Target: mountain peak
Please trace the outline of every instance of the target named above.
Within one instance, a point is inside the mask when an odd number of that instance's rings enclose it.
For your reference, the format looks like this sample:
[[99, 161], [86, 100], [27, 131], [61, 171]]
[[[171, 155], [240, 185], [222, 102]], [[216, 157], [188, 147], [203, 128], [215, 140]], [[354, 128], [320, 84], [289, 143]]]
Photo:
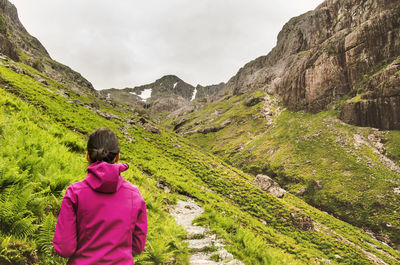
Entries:
[[175, 75], [165, 75], [160, 78], [156, 80], [156, 82], [171, 81], [179, 82], [179, 81], [183, 82], [184, 81], [177, 76]]

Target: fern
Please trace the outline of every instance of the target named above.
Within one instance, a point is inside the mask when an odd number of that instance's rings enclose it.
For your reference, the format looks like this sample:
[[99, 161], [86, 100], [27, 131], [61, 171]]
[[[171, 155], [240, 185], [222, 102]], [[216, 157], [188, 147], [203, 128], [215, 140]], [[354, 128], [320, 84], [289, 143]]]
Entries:
[[30, 236], [34, 234], [38, 227], [37, 225], [32, 223], [36, 220], [35, 219], [34, 217], [29, 216], [21, 219], [17, 220], [11, 225], [11, 229], [10, 233], [16, 236], [17, 237], [22, 238]]
[[41, 225], [39, 229], [39, 233], [37, 237], [37, 242], [42, 252], [43, 252], [48, 255], [52, 255], [53, 251], [53, 246], [52, 241], [55, 229], [56, 221], [56, 220], [51, 212], [46, 217]]
[[154, 239], [150, 242], [148, 243], [148, 247], [145, 252], [145, 253], [140, 256], [136, 259], [136, 264], [143, 264], [141, 265], [154, 264], [158, 265], [165, 264], [171, 262], [174, 253], [171, 251], [168, 245], [165, 241], [165, 240], [159, 237]]
[[31, 197], [31, 191], [28, 186], [22, 188], [23, 192], [18, 194], [18, 188], [12, 185], [11, 188], [7, 188], [0, 196], [0, 230], [5, 234], [9, 235], [13, 235], [19, 238], [22, 238], [33, 235], [37, 229], [37, 225], [34, 223], [36, 219], [31, 211], [27, 209], [27, 204]]

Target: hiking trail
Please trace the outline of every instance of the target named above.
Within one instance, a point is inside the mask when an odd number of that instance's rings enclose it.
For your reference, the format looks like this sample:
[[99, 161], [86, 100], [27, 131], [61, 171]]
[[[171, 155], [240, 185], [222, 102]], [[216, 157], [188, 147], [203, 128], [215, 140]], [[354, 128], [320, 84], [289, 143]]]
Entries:
[[224, 243], [214, 234], [207, 228], [206, 228], [192, 224], [193, 220], [201, 215], [205, 210], [195, 202], [192, 198], [186, 197], [186, 201], [179, 200], [175, 206], [170, 212], [170, 213], [178, 224], [184, 227], [187, 232], [187, 242], [189, 243], [188, 247], [192, 253], [190, 257], [189, 265], [216, 265], [220, 264], [231, 265], [245, 265], [241, 261], [234, 259], [233, 255], [224, 249]]

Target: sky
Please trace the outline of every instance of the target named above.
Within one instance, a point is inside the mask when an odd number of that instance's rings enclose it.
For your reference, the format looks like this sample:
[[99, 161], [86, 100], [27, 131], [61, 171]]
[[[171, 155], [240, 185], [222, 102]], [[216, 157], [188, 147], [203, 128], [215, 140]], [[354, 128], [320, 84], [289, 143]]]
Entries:
[[316, 8], [324, 0], [298, 0], [294, 1], [258, 0], [150, 0], [143, 1], [133, 0], [9, 0], [17, 7], [20, 19], [26, 29], [44, 45], [52, 58], [70, 67], [84, 76], [98, 89], [131, 87], [151, 83], [165, 75], [172, 74], [193, 85], [209, 85], [227, 81], [246, 63], [269, 52], [276, 44], [277, 35], [285, 23], [291, 18]]

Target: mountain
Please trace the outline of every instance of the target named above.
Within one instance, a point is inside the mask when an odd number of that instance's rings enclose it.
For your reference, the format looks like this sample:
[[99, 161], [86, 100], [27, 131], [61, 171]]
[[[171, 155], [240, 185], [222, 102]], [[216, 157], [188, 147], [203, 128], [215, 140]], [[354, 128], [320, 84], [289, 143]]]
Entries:
[[[0, 0], [0, 8], [1, 12], [0, 21], [0, 52], [15, 61], [21, 62], [34, 68], [41, 73], [46, 75], [66, 86], [72, 88], [74, 92], [98, 95], [90, 82], [67, 66], [53, 60], [51, 58], [47, 51], [37, 39], [29, 34], [19, 20], [17, 10], [14, 5], [7, 0]], [[38, 75], [32, 76], [39, 81], [45, 81]], [[23, 69], [20, 68], [17, 70], [23, 73]]]
[[[318, 8], [290, 20], [279, 33], [276, 47], [267, 56], [262, 56], [248, 63], [217, 92], [222, 96], [228, 94], [236, 95], [260, 89], [271, 95], [279, 96], [283, 105], [294, 111], [304, 110], [314, 113], [325, 110], [335, 109], [341, 111], [338, 117], [346, 123], [383, 129], [400, 129], [400, 92], [399, 88], [400, 52], [398, 41], [400, 8], [397, 0], [366, 1], [366, 0], [324, 1]], [[175, 103], [172, 109], [176, 110], [180, 105]], [[165, 92], [175, 93], [166, 88]]]
[[111, 99], [112, 101], [138, 107], [139, 106], [149, 109], [151, 113], [170, 112], [189, 104], [195, 90], [193, 86], [185, 82], [176, 76], [172, 75], [166, 75], [152, 83], [132, 88], [118, 89], [107, 89], [100, 91], [105, 95]]
[[399, 58], [400, 50], [399, 40], [400, 32], [400, 8], [398, 0], [380, 0], [376, 1], [358, 0], [327, 0], [314, 10], [292, 19], [285, 25], [279, 34], [276, 47], [267, 55], [258, 58], [242, 67], [236, 75], [229, 80], [226, 87], [235, 95], [259, 89], [271, 94], [280, 96], [284, 105], [291, 110], [306, 110], [314, 113], [324, 110], [341, 108], [340, 118], [347, 123], [384, 129], [400, 129], [400, 91]]
[[212, 100], [213, 96], [215, 95], [223, 89], [225, 84], [221, 83], [216, 85], [204, 86], [198, 85], [195, 87], [185, 82], [175, 75], [166, 75], [152, 83], [132, 88], [116, 89], [115, 88], [102, 90], [101, 93], [112, 102], [125, 104], [135, 107], [141, 107], [149, 110], [150, 114], [159, 114], [175, 112], [180, 113], [191, 111], [198, 107], [200, 102], [191, 102], [196, 99], [202, 99], [202, 101]]
[[[291, 193], [283, 190], [267, 176], [247, 174], [194, 145], [192, 139], [187, 139], [156, 124], [147, 118], [149, 114], [132, 111], [131, 106], [113, 102], [84, 87], [77, 87], [73, 74], [63, 67], [58, 76], [56, 70], [37, 69], [29, 65], [30, 60], [36, 59], [34, 53], [25, 59], [13, 58], [1, 50], [0, 63], [0, 264], [65, 264], [66, 260], [55, 256], [52, 247], [52, 237], [61, 202], [68, 184], [83, 179], [86, 174], [85, 148], [88, 135], [99, 127], [107, 127], [115, 131], [119, 139], [121, 150], [121, 161], [130, 165], [130, 169], [123, 174], [124, 178], [139, 186], [147, 205], [149, 221], [148, 241], [144, 253], [134, 257], [136, 264], [189, 264], [190, 253], [186, 240], [191, 234], [178, 225], [170, 214], [178, 200], [190, 197], [204, 208], [204, 213], [196, 220], [197, 224], [209, 229], [224, 241], [225, 247], [234, 257], [246, 264], [396, 264], [400, 261], [400, 253], [361, 230], [311, 206]], [[199, 114], [220, 104], [209, 118], [226, 113], [228, 108], [242, 108], [244, 116], [256, 114], [261, 104], [262, 92], [257, 91], [251, 95], [230, 96], [230, 100], [207, 102], [202, 109], [190, 114]], [[8, 1], [2, 2], [6, 8], [0, 9], [0, 14], [7, 19], [15, 9]], [[219, 247], [208, 243], [202, 250], [211, 252], [210, 256], [215, 260], [219, 260], [220, 256], [215, 250]], [[12, 27], [7, 26], [10, 36], [2, 36], [14, 44]], [[233, 114], [226, 126], [236, 126], [238, 121]], [[317, 182], [309, 190], [325, 184]], [[203, 130], [205, 136], [215, 132]], [[58, 64], [49, 59], [48, 64]], [[254, 115], [254, 122], [261, 122]]]
[[253, 175], [262, 174], [269, 175], [289, 192], [303, 198], [308, 203], [341, 219], [360, 227], [395, 248], [400, 248], [400, 225], [398, 216], [400, 192], [400, 126], [399, 106], [400, 80], [400, 2], [391, 0], [368, 1], [364, 0], [327, 0], [313, 10], [290, 20], [279, 33], [276, 47], [271, 52], [248, 63], [239, 70], [216, 95], [214, 100], [199, 107], [195, 111], [166, 116], [161, 124], [175, 131], [199, 146], [205, 151], [213, 153], [226, 162]]

